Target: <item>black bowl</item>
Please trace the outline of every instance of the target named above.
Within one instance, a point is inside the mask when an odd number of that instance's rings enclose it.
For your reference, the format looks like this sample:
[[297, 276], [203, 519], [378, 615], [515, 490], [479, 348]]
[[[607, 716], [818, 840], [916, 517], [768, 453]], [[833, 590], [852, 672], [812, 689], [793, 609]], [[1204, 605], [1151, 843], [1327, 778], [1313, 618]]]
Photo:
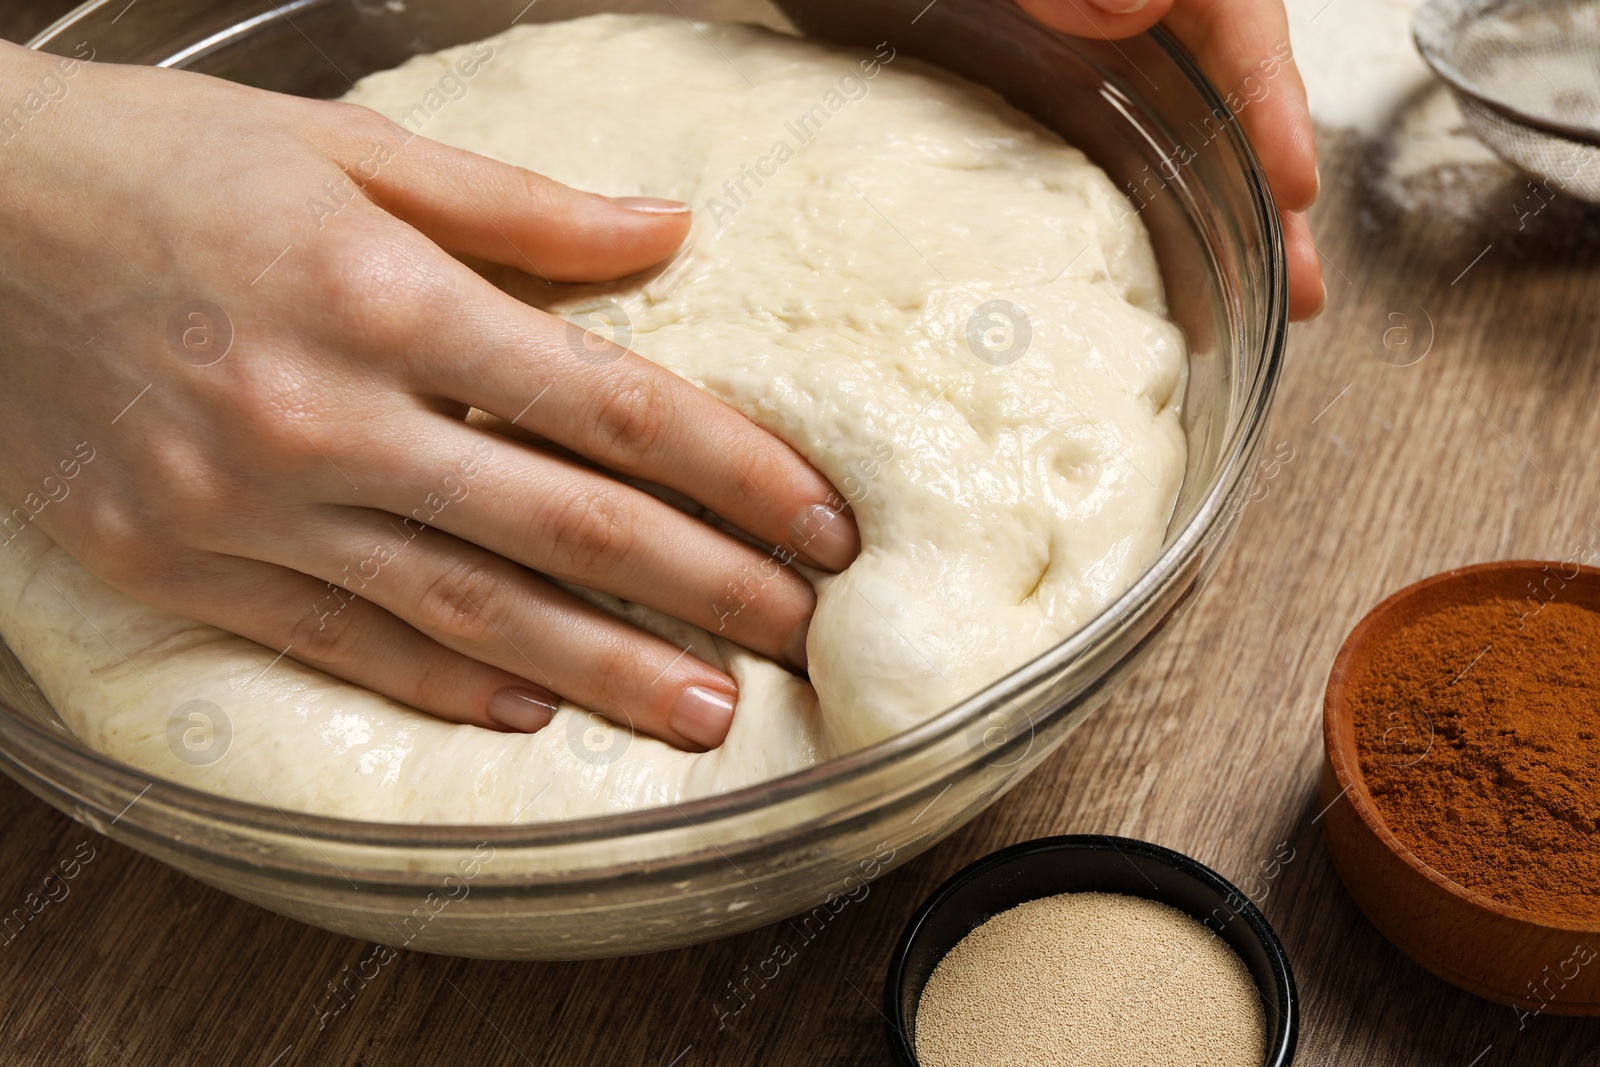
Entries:
[[936, 966], [959, 941], [989, 918], [1027, 901], [1068, 892], [1091, 891], [1116, 893], [1159, 901], [1187, 913], [1218, 934], [1243, 960], [1262, 996], [1268, 1026], [1264, 1067], [1289, 1067], [1296, 1045], [1299, 1014], [1292, 971], [1278, 938], [1258, 909], [1227, 880], [1192, 858], [1147, 842], [1101, 835], [1072, 835], [1039, 839], [1009, 847], [979, 859], [950, 878], [924, 902], [906, 928], [892, 955], [885, 985], [885, 1014], [893, 1062], [900, 1067], [918, 1067], [915, 1050], [915, 1015], [920, 994]]

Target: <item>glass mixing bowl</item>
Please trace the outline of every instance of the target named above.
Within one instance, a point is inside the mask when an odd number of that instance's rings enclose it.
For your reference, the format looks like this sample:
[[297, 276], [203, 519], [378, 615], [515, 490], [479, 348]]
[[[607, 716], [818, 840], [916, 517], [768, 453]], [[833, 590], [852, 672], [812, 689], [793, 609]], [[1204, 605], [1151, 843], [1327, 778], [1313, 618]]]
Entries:
[[1277, 215], [1257, 162], [1220, 98], [1181, 49], [1160, 32], [1113, 44], [1067, 38], [1036, 25], [1011, 4], [972, 0], [853, 0], [778, 8], [723, 0], [601, 3], [567, 0], [141, 0], [97, 0], [74, 11], [31, 44], [67, 56], [86, 41], [98, 60], [186, 67], [274, 90], [317, 96], [337, 96], [352, 79], [421, 53], [491, 35], [519, 20], [554, 20], [602, 10], [658, 10], [701, 18], [737, 18], [870, 47], [881, 41], [989, 86], [1088, 153], [1141, 208], [1162, 266], [1172, 312], [1192, 344], [1185, 421], [1189, 451], [1186, 477], [1161, 556], [1127, 592], [1074, 636], [971, 698], [895, 738], [781, 779], [674, 807], [558, 823], [509, 826], [417, 826], [355, 822], [251, 805], [161, 781], [88, 750], [69, 733], [8, 650], [0, 651], [0, 765], [24, 786], [74, 819], [224, 891], [304, 922], [392, 946], [496, 958], [585, 958], [669, 949], [768, 924], [840, 896], [858, 896], [864, 883], [928, 848], [995, 801], [1039, 763], [1125, 679], [1189, 602], [1213, 566], [1252, 488], [1255, 459], [1282, 357], [1286, 326], [1286, 277]]

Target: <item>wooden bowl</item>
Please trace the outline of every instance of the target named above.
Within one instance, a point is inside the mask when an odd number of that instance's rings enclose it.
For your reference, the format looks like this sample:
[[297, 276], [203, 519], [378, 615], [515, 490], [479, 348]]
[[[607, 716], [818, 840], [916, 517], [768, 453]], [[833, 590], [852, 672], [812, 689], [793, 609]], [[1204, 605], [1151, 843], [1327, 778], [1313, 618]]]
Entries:
[[1347, 691], [1361, 682], [1373, 651], [1415, 620], [1449, 606], [1501, 597], [1545, 602], [1558, 601], [1600, 611], [1600, 570], [1564, 562], [1506, 561], [1466, 567], [1438, 574], [1399, 591], [1372, 610], [1352, 631], [1339, 652], [1327, 687], [1324, 708], [1325, 759], [1320, 786], [1325, 838], [1335, 866], [1353, 899], [1381, 933], [1422, 967], [1468, 992], [1527, 1012], [1572, 1015], [1600, 1015], [1600, 925], [1582, 925], [1509, 906], [1459, 885], [1423, 862], [1395, 837], [1381, 818], [1361, 773]]

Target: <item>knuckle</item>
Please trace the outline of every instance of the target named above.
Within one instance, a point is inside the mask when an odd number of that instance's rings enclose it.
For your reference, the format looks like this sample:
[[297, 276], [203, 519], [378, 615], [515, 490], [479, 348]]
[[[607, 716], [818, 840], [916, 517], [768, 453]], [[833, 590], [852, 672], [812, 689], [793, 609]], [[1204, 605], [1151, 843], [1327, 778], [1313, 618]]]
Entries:
[[599, 446], [605, 452], [608, 465], [625, 470], [638, 469], [665, 438], [675, 412], [671, 393], [646, 377], [641, 376], [600, 401], [594, 417]]
[[272, 457], [310, 453], [314, 450], [300, 425], [317, 411], [315, 390], [298, 376], [291, 366], [279, 361], [242, 361], [232, 369], [228, 384], [228, 403], [241, 431], [258, 454]]
[[544, 538], [549, 550], [552, 570], [567, 578], [602, 578], [611, 573], [630, 548], [633, 537], [629, 522], [628, 508], [618, 491], [608, 488], [597, 488], [575, 493], [554, 511]]
[[283, 497], [286, 484], [273, 474], [290, 471], [345, 485], [349, 460], [360, 470], [360, 455], [352, 453], [348, 418], [330, 407], [330, 389], [317, 370], [294, 358], [243, 360], [233, 367], [217, 398], [230, 419], [221, 457], [209, 460], [200, 452], [197, 458], [174, 451], [173, 460], [194, 469], [213, 468], [213, 484], [194, 486], [185, 490], [211, 500], [213, 505], [240, 508]]
[[208, 537], [236, 521], [244, 504], [243, 494], [235, 481], [216, 466], [202, 450], [184, 441], [168, 439], [153, 439], [147, 443], [151, 473], [156, 487], [150, 498], [160, 501], [163, 512], [180, 519], [182, 527], [192, 536]]
[[460, 709], [463, 702], [463, 672], [457, 668], [454, 653], [439, 649], [415, 665], [416, 677], [406, 701], [413, 706], [454, 721], [464, 721]]
[[437, 314], [447, 296], [439, 268], [418, 244], [394, 233], [330, 232], [314, 244], [307, 265], [310, 285], [326, 309], [329, 325], [339, 336], [359, 340], [367, 347], [382, 350], [402, 349], [413, 343]]
[[505, 629], [513, 601], [506, 579], [493, 565], [477, 561], [463, 561], [451, 565], [428, 585], [417, 607], [418, 621], [426, 631], [436, 633], [446, 638], [475, 644], [484, 642]]
[[163, 554], [150, 538], [148, 525], [136, 510], [115, 499], [101, 499], [86, 505], [81, 522], [75, 532], [75, 552], [97, 576], [124, 592], [136, 593], [164, 586], [170, 570]]
[[338, 665], [353, 661], [358, 655], [368, 620], [364, 612], [357, 610], [346, 610], [335, 613], [320, 613], [311, 610], [296, 619], [287, 638], [289, 653], [298, 659], [318, 665]]
[[605, 716], [618, 724], [632, 729], [638, 726], [636, 716], [628, 710], [641, 711], [637, 706], [640, 688], [655, 671], [646, 672], [646, 657], [633, 642], [617, 641], [595, 652], [592, 668], [588, 675], [589, 692], [584, 695], [586, 704], [604, 712]]
[[136, 544], [143, 531], [143, 525], [133, 509], [118, 497], [108, 495], [89, 499], [84, 506], [79, 532], [79, 541], [86, 555], [100, 557], [114, 555]]
[[357, 309], [364, 304], [370, 293], [392, 266], [388, 261], [388, 253], [341, 230], [331, 234], [326, 233], [307, 249], [305, 270], [310, 287], [329, 301], [338, 305], [336, 310], [342, 313]]
[[[732, 453], [725, 478], [728, 493], [750, 498], [776, 516], [785, 514], [785, 505], [795, 495], [805, 493], [815, 476], [808, 476], [804, 462], [774, 438], [752, 441], [749, 446]], [[827, 496], [832, 497], [837, 495], [829, 485]], [[759, 491], [752, 491], [751, 487], [759, 487]]]
[[319, 102], [333, 121], [346, 128], [365, 136], [392, 135], [397, 125], [378, 112], [367, 106], [351, 102], [330, 100]]

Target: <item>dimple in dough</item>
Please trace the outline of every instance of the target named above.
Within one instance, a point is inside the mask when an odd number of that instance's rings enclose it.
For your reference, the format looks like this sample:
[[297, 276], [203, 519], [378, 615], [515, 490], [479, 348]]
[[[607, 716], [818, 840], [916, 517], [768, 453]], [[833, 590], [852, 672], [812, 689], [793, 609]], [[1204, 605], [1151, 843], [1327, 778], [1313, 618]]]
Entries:
[[[863, 552], [842, 575], [821, 577], [808, 649], [812, 684], [717, 636], [603, 597], [602, 601], [736, 677], [741, 701], [725, 745], [689, 755], [568, 706], [539, 734], [513, 735], [445, 723], [213, 628], [154, 609], [108, 588], [34, 530], [12, 543], [0, 571], [0, 630], [72, 731], [93, 748], [168, 779], [254, 803], [371, 821], [496, 823], [558, 819], [663, 805], [759, 782], [897, 733], [960, 700], [1063, 640], [1127, 587], [1159, 552], [1185, 465], [1179, 410], [1187, 358], [1180, 331], [1167, 320], [1153, 251], [1138, 218], [1098, 167], [988, 91], [881, 47], [875, 57], [740, 25], [610, 14], [512, 30], [486, 42], [423, 57], [364, 79], [348, 96], [434, 138], [606, 194], [687, 200], [697, 211], [685, 252], [662, 270], [609, 287], [550, 289], [504, 274], [494, 280], [579, 323], [627, 321], [632, 349], [692, 381], [792, 444], [851, 499]], [[222, 758], [203, 762], [168, 720], [192, 700], [222, 708], [231, 737]]]

